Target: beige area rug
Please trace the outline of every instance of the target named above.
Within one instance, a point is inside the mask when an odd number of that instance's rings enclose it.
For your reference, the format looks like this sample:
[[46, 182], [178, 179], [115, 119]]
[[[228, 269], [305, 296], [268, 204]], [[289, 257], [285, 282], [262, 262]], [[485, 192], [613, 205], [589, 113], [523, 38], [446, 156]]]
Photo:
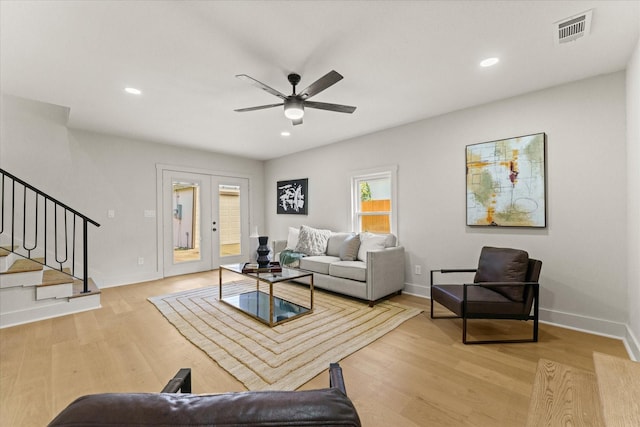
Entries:
[[[281, 324], [272, 328], [218, 300], [218, 286], [214, 286], [148, 298], [166, 318], [189, 340], [245, 385], [250, 390], [294, 390], [328, 368], [330, 362], [337, 362], [372, 342], [422, 311], [386, 301], [377, 304], [372, 308], [365, 303], [340, 297], [317, 290], [314, 294], [314, 312]], [[308, 304], [309, 296], [309, 287], [280, 283], [275, 294], [290, 301]], [[223, 285], [224, 296], [255, 289], [255, 282], [237, 281]]]

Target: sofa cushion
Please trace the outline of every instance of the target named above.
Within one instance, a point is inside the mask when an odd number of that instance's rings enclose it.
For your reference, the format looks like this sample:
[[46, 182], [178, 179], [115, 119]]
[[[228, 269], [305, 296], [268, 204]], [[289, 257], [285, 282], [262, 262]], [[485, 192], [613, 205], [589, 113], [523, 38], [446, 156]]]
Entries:
[[330, 256], [340, 256], [340, 249], [344, 241], [354, 235], [354, 233], [342, 232], [337, 233], [332, 233], [328, 241], [327, 246], [326, 254]]
[[345, 239], [340, 248], [339, 252], [339, 256], [342, 261], [355, 261], [357, 258], [360, 245], [360, 239], [359, 235], [353, 235]]
[[292, 250], [290, 251], [295, 251], [296, 248], [298, 243], [300, 229], [298, 228], [293, 227], [289, 227], [288, 231], [287, 244], [285, 249]]
[[357, 259], [366, 262], [367, 258], [367, 252], [373, 250], [377, 250], [384, 249], [389, 235], [383, 234], [375, 234], [368, 232], [360, 233], [360, 247], [359, 247]]
[[317, 229], [303, 225], [300, 229], [299, 238], [295, 251], [303, 253], [310, 256], [322, 255], [326, 253], [328, 240], [332, 232], [329, 230], [325, 230]]
[[329, 274], [329, 266], [335, 262], [340, 261], [339, 257], [328, 256], [324, 255], [314, 256], [305, 257], [300, 259], [300, 268], [304, 270], [310, 271], [316, 273], [325, 274]]
[[334, 277], [338, 277], [348, 279], [364, 282], [366, 281], [366, 263], [361, 261], [336, 261], [338, 262], [331, 263], [329, 267], [329, 274]]

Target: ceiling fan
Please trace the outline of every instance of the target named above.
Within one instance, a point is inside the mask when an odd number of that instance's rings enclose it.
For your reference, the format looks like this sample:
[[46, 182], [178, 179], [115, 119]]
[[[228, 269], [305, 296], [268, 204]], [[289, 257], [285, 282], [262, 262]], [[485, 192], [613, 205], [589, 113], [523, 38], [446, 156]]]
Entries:
[[246, 81], [263, 90], [282, 99], [283, 103], [265, 105], [233, 110], [237, 112], [245, 112], [271, 108], [284, 105], [284, 113], [286, 117], [292, 121], [293, 125], [297, 125], [302, 124], [305, 107], [325, 110], [344, 113], [353, 113], [357, 107], [329, 103], [308, 101], [308, 99], [340, 81], [344, 77], [337, 72], [332, 70], [299, 93], [296, 93], [296, 86], [300, 82], [301, 76], [295, 73], [288, 74], [288, 79], [293, 87], [293, 93], [288, 96], [245, 74], [236, 75], [236, 77]]

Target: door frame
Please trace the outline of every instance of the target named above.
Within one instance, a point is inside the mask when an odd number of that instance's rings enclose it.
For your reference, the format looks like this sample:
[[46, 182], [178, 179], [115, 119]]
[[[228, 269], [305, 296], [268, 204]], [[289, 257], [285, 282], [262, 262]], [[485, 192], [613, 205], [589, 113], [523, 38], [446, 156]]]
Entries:
[[157, 250], [156, 255], [157, 271], [163, 277], [165, 277], [164, 252], [164, 230], [165, 216], [163, 200], [164, 195], [163, 178], [165, 171], [181, 173], [190, 173], [208, 175], [224, 178], [235, 178], [246, 179], [248, 188], [247, 207], [247, 217], [246, 232], [248, 237], [253, 221], [252, 209], [251, 206], [253, 198], [252, 193], [253, 192], [252, 185], [253, 176], [248, 174], [189, 167], [169, 164], [156, 164], [156, 165], [156, 224], [157, 228], [156, 237], [156, 246]]

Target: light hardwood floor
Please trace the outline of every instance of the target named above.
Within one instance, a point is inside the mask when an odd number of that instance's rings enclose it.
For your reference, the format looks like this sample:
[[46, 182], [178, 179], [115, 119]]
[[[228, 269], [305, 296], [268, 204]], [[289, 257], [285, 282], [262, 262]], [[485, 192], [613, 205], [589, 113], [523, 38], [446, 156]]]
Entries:
[[[461, 344], [461, 321], [456, 319], [429, 319], [429, 300], [401, 294], [392, 299], [397, 302], [421, 308], [425, 311], [373, 343], [341, 361], [348, 394], [353, 401], [365, 426], [522, 426], [526, 424], [527, 412], [538, 360], [544, 358], [594, 372], [593, 351], [628, 358], [623, 343], [617, 340], [541, 324], [540, 343], [479, 345], [467, 346]], [[76, 397], [86, 394], [105, 392], [157, 392], [182, 367], [192, 367], [194, 393], [244, 391], [244, 386], [178, 333], [148, 301], [146, 297], [217, 284], [218, 272], [212, 271], [102, 290], [102, 309], [0, 330], [0, 426], [43, 426]], [[304, 385], [301, 389], [323, 388], [329, 385], [326, 371]], [[474, 323], [475, 333], [494, 333], [499, 329], [498, 322]], [[530, 327], [530, 323], [516, 322], [510, 333], [522, 327]], [[234, 279], [230, 273], [223, 280]]]

